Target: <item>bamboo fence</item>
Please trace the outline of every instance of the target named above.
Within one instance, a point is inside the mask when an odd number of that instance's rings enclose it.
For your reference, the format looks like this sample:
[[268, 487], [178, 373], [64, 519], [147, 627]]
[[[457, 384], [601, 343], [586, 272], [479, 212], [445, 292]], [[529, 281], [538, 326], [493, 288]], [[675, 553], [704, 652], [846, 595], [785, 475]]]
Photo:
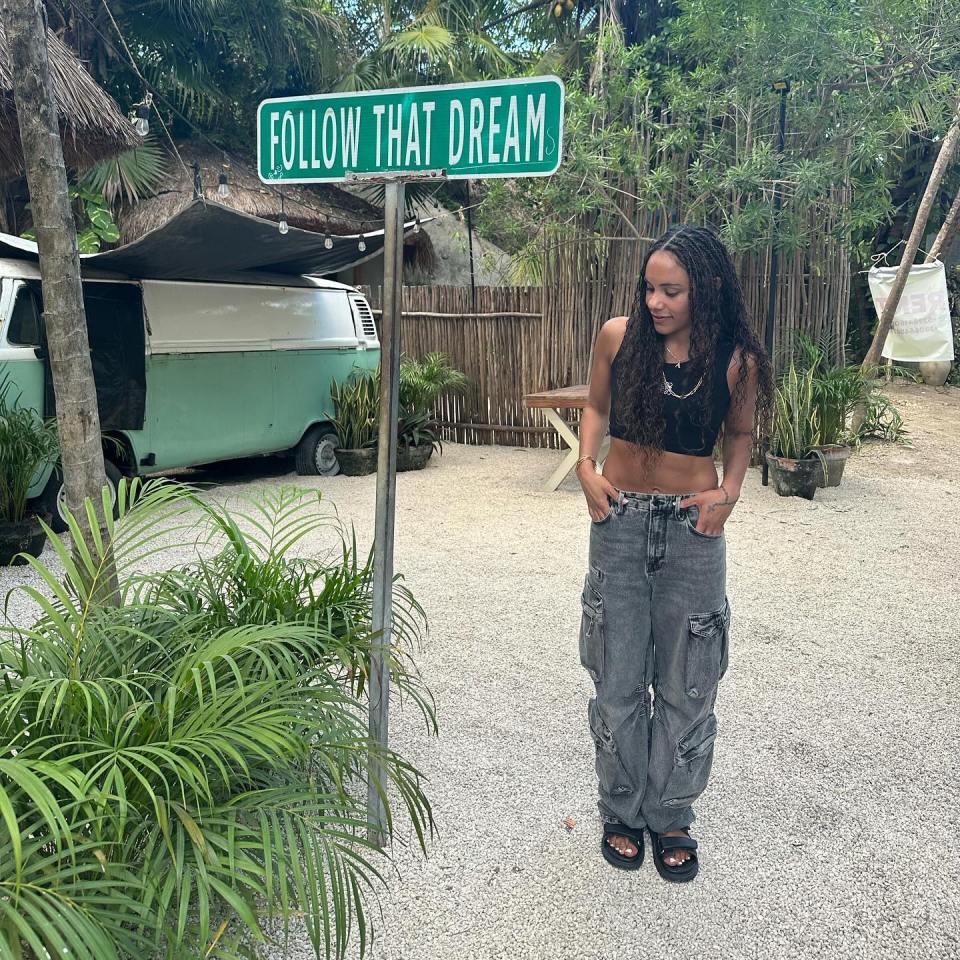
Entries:
[[[403, 288], [401, 335], [401, 352], [406, 356], [421, 358], [429, 352], [444, 352], [453, 366], [464, 372], [470, 381], [466, 392], [441, 396], [437, 412], [444, 439], [462, 443], [522, 446], [557, 446], [556, 437], [544, 425], [540, 413], [522, 408], [522, 396], [543, 389], [541, 352], [542, 336], [541, 288], [534, 287], [477, 287], [474, 294], [470, 287], [448, 286], [414, 286]], [[382, 288], [361, 287], [369, 299], [378, 322], [382, 305]]]

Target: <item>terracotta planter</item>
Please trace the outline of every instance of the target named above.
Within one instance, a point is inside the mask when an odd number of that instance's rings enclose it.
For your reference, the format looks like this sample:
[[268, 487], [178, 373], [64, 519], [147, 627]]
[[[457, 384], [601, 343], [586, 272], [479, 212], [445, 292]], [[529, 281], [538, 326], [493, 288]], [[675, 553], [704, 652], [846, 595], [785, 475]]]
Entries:
[[[48, 536], [40, 525], [37, 516], [31, 516], [20, 522], [0, 521], [0, 566], [24, 565], [28, 562], [25, 557], [16, 555], [23, 553], [39, 558]], [[49, 523], [49, 517], [44, 516], [44, 520]]]
[[824, 475], [823, 465], [819, 459], [814, 460], [817, 470], [817, 487], [836, 487], [840, 485], [846, 462], [852, 454], [852, 448], [842, 445], [832, 445], [820, 448], [827, 466], [827, 476]]
[[413, 470], [421, 470], [425, 468], [433, 450], [432, 444], [425, 444], [418, 446], [401, 445], [397, 452], [397, 471], [401, 472]]
[[809, 500], [814, 498], [817, 487], [818, 476], [823, 474], [817, 458], [798, 460], [777, 457], [768, 453], [767, 458], [777, 494], [781, 496], [797, 496]]
[[340, 472], [345, 475], [352, 476], [368, 475], [376, 472], [378, 455], [377, 446], [359, 449], [348, 449], [336, 448], [335, 453], [340, 466]]

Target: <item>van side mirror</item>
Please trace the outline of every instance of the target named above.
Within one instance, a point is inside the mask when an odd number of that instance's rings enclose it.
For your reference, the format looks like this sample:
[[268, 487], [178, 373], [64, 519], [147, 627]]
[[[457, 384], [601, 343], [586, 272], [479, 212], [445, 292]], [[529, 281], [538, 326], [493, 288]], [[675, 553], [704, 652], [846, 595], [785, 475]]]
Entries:
[[45, 360], [47, 357], [47, 351], [45, 346], [35, 346], [34, 349], [35, 355], [38, 360]]

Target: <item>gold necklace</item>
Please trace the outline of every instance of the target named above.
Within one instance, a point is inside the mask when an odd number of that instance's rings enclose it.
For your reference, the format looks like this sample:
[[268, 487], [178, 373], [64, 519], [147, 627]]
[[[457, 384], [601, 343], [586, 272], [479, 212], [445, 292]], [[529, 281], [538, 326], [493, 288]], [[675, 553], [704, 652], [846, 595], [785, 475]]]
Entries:
[[693, 389], [687, 393], [683, 394], [678, 394], [674, 392], [672, 383], [666, 379], [665, 375], [661, 372], [664, 386], [663, 393], [679, 400], [683, 400], [689, 398], [697, 392], [701, 386], [704, 380], [706, 374], [703, 374]]
[[669, 354], [673, 356], [676, 361], [676, 366], [678, 370], [684, 361], [679, 360], [676, 355], [666, 343], [664, 343], [665, 348]]

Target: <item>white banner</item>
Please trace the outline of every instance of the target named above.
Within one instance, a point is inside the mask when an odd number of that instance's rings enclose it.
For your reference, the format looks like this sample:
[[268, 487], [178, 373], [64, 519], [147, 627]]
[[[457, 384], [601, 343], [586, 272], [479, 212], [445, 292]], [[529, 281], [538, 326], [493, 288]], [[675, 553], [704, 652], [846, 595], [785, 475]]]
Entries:
[[[944, 264], [937, 262], [912, 266], [882, 351], [882, 357], [898, 361], [950, 361], [954, 359], [953, 336]], [[891, 291], [897, 271], [897, 267], [873, 267], [869, 272], [868, 279], [872, 298], [879, 318]]]

